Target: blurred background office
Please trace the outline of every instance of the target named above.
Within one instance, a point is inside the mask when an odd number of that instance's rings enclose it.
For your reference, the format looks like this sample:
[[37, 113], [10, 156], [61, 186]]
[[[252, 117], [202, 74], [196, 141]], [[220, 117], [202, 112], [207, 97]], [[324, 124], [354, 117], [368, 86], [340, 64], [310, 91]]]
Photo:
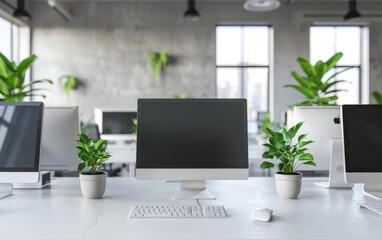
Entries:
[[[301, 71], [296, 59], [301, 56], [311, 61], [326, 60], [337, 52], [341, 52], [345, 55], [337, 64], [333, 71], [338, 72], [347, 67], [353, 67], [340, 76], [348, 82], [335, 87], [348, 90], [340, 93], [338, 103], [372, 103], [371, 91], [382, 91], [382, 2], [375, 0], [350, 1], [346, 0], [255, 0], [251, 1], [239, 0], [123, 0], [119, 1], [103, 0], [69, 1], [39, 0], [0, 0], [0, 53], [17, 62], [34, 53], [39, 57], [30, 70], [29, 79], [50, 79], [54, 81], [53, 85], [43, 85], [51, 91], [46, 92], [46, 99], [36, 98], [32, 100], [43, 100], [47, 106], [79, 106], [82, 124], [96, 123], [95, 110], [129, 113], [136, 111], [137, 98], [187, 97], [192, 98], [246, 98], [248, 102], [249, 155], [252, 162], [251, 175], [263, 176], [270, 174], [257, 168], [261, 158], [258, 123], [269, 111], [272, 121], [280, 123], [285, 121], [285, 113], [289, 106], [301, 101], [301, 95], [284, 85], [296, 82], [291, 75], [292, 70]], [[111, 144], [115, 144], [117, 164], [123, 164], [122, 175], [134, 176], [133, 172], [134, 164], [126, 158], [134, 159], [134, 151], [126, 147], [126, 142], [131, 143], [131, 138], [108, 138]]]

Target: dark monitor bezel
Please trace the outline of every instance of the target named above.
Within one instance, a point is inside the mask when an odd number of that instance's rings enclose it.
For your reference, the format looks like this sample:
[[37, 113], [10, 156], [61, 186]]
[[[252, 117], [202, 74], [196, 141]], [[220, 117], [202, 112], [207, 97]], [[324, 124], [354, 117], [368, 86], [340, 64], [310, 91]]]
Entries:
[[353, 168], [351, 166], [350, 160], [351, 156], [349, 151], [350, 147], [349, 145], [349, 141], [348, 128], [349, 130], [348, 121], [348, 111], [354, 109], [381, 109], [382, 111], [382, 105], [371, 104], [369, 105], [364, 104], [361, 104], [357, 105], [342, 105], [341, 109], [342, 113], [342, 120], [341, 118], [342, 124], [343, 143], [344, 145], [344, 154], [345, 168], [346, 172], [351, 173], [379, 173], [381, 172], [372, 167], [370, 168], [365, 168], [361, 169]]
[[[138, 100], [138, 106], [137, 117], [138, 121], [137, 128], [137, 152], [136, 150], [137, 155], [136, 157], [137, 161], [136, 168], [139, 169], [145, 170], [150, 168], [143, 168], [139, 166], [138, 161], [140, 156], [139, 143], [140, 138], [139, 129], [139, 124], [140, 110], [143, 103], [160, 102], [165, 102], [163, 103], [169, 102], [173, 103], [204, 102], [215, 103], [219, 102], [232, 103], [241, 103], [243, 110], [244, 115], [243, 118], [243, 130], [246, 134], [244, 138], [244, 142], [245, 146], [248, 146], [248, 132], [247, 112], [247, 108], [246, 99], [239, 98], [235, 99], [216, 99], [211, 98], [185, 99], [179, 99], [157, 98], [143, 98]], [[248, 147], [245, 148], [246, 153], [245, 154], [247, 157], [246, 166], [235, 168], [224, 168], [218, 167], [220, 168], [181, 168], [186, 170], [197, 169], [209, 169], [207, 170], [216, 169], [248, 169], [249, 165], [248, 160]], [[151, 168], [157, 170], [170, 169], [168, 168], [159, 168]], [[172, 169], [178, 169], [176, 168], [169, 168]]]
[[37, 172], [39, 171], [39, 167], [40, 153], [41, 148], [42, 126], [44, 105], [44, 103], [42, 102], [0, 102], [0, 106], [18, 106], [29, 107], [34, 106], [38, 108], [37, 130], [36, 138], [35, 153], [35, 158], [33, 167], [27, 168], [19, 168], [15, 167], [9, 168], [1, 168], [0, 166], [0, 172]]

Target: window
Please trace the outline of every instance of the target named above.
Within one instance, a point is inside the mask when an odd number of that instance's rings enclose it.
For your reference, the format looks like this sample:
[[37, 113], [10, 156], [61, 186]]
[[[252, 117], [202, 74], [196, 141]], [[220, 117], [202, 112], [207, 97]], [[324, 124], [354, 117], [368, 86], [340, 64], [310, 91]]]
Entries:
[[265, 112], [269, 111], [269, 82], [270, 60], [270, 26], [264, 26], [232, 25], [228, 26], [216, 26], [216, 68], [217, 98], [246, 98], [248, 106], [248, 121], [255, 121], [259, 112]]
[[363, 74], [366, 69], [365, 65], [367, 64], [365, 55], [367, 52], [362, 45], [366, 43], [367, 27], [361, 26], [312, 26], [310, 29], [310, 60], [314, 63], [319, 60], [326, 60], [328, 59], [337, 52], [341, 52], [345, 55], [342, 58], [337, 64], [332, 73], [341, 71], [345, 68], [352, 67], [351, 69], [341, 74], [337, 78], [337, 80], [345, 80], [348, 82], [344, 83], [338, 84], [338, 89], [346, 89], [348, 92], [339, 92], [337, 104], [358, 104], [363, 102], [365, 89], [362, 88], [368, 88], [368, 79], [366, 74]]
[[29, 27], [25, 26], [21, 26], [13, 23], [4, 18], [0, 17], [0, 52], [13, 61], [18, 62], [23, 59], [29, 56], [30, 51], [29, 50]]
[[12, 24], [8, 21], [0, 17], [0, 36], [1, 34], [0, 43], [0, 52], [4, 54], [7, 58], [10, 58], [12, 54]]

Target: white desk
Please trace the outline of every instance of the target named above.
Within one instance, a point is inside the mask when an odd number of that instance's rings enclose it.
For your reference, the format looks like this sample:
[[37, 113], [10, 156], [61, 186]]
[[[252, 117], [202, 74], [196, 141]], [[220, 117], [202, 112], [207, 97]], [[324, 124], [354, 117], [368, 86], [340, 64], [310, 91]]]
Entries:
[[[102, 200], [86, 200], [81, 196], [78, 178], [57, 178], [50, 189], [36, 190], [15, 190], [12, 196], [0, 200], [0, 239], [326, 239], [382, 239], [382, 217], [367, 210], [358, 208], [355, 203], [364, 197], [360, 191], [326, 189], [313, 184], [313, 181], [304, 181], [302, 192], [299, 200], [288, 200], [277, 198], [273, 178], [253, 178], [247, 181], [212, 181], [208, 183], [209, 189], [217, 195], [218, 199], [214, 201], [200, 201], [203, 205], [212, 204], [220, 204], [224, 205], [229, 215], [227, 219], [128, 219], [127, 217], [131, 206], [135, 204], [180, 204], [185, 203], [196, 204], [196, 201], [174, 202], [170, 200], [173, 193], [179, 188], [179, 183], [158, 181], [139, 181], [129, 178], [109, 178], [106, 193]], [[251, 220], [251, 211], [259, 207], [267, 207], [274, 210], [274, 216], [272, 222], [259, 222]]]

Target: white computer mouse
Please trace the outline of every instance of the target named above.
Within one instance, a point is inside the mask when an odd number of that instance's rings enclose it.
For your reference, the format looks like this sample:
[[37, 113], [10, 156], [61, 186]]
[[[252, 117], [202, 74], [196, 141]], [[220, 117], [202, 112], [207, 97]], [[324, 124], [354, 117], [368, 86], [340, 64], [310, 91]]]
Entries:
[[254, 220], [261, 221], [270, 221], [271, 218], [273, 213], [273, 210], [266, 208], [260, 208], [262, 209], [257, 209], [252, 212], [252, 217]]

